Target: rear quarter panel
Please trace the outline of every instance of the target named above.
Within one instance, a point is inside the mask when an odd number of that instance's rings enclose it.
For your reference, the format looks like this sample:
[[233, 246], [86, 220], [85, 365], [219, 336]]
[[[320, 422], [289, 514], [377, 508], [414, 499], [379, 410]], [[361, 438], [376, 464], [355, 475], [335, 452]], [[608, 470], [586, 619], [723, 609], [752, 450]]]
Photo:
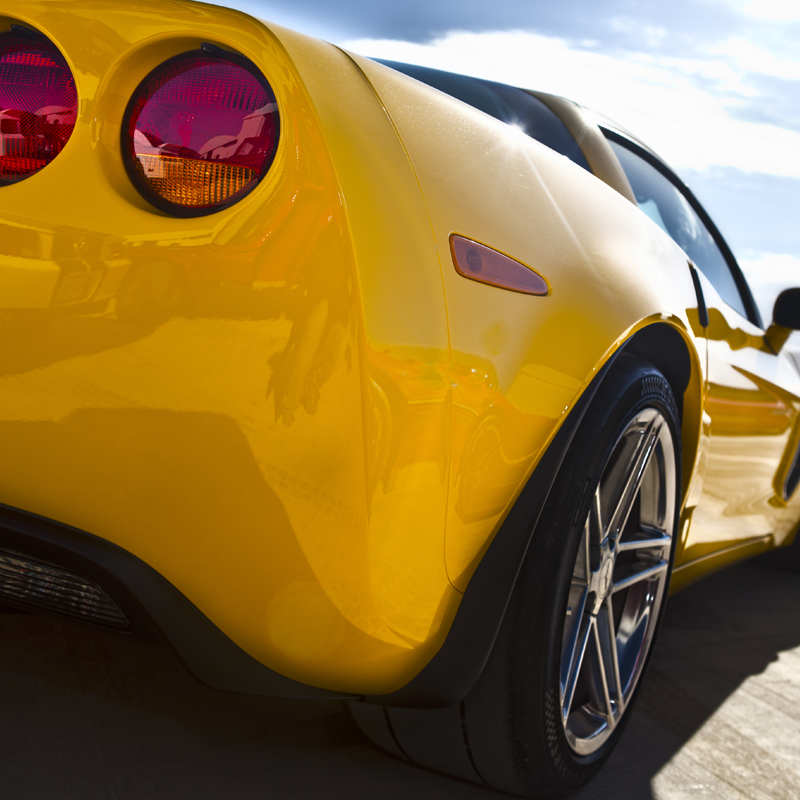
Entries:
[[[426, 202], [442, 265], [451, 349], [452, 423], [446, 554], [448, 573], [455, 586], [464, 591], [476, 564], [559, 425], [596, 372], [637, 331], [650, 324], [669, 324], [682, 334], [692, 363], [692, 377], [684, 399], [684, 492], [692, 478], [699, 434], [704, 366], [704, 334], [697, 321], [697, 301], [684, 253], [628, 200], [568, 160], [514, 129], [430, 88], [365, 58], [353, 56], [385, 105], [408, 152]], [[453, 232], [500, 250], [544, 275], [552, 288], [547, 297], [535, 297], [491, 287], [461, 277], [452, 266], [447, 242]]]

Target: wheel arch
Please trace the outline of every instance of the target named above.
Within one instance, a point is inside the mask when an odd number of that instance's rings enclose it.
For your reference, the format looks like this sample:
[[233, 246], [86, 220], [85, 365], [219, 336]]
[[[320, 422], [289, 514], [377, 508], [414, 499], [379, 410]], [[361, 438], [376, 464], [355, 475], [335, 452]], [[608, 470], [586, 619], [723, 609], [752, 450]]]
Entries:
[[580, 424], [611, 367], [621, 353], [628, 353], [647, 361], [663, 373], [675, 396], [680, 416], [683, 459], [682, 497], [686, 497], [689, 480], [694, 467], [701, 423], [703, 370], [697, 352], [688, 340], [689, 334], [666, 322], [656, 322], [640, 328], [611, 353], [580, 397], [522, 491], [472, 576], [444, 644], [420, 673], [402, 688], [389, 694], [364, 697], [366, 703], [407, 708], [440, 708], [460, 702], [479, 678], [491, 652], [530, 541], [551, 488], [562, 466], [563, 459]]
[[442, 708], [459, 703], [476, 683], [490, 655], [529, 544], [550, 491], [574, 436], [593, 399], [615, 360], [624, 348], [620, 347], [607, 358], [579, 398], [529, 478], [473, 573], [442, 646], [420, 672], [406, 685], [391, 693], [379, 695], [365, 695], [364, 702], [377, 705], [412, 708]]
[[652, 324], [638, 330], [628, 339], [620, 350], [637, 356], [650, 363], [661, 371], [673, 391], [680, 415], [682, 459], [681, 492], [684, 503], [696, 468], [696, 458], [700, 442], [700, 432], [702, 424], [702, 399], [703, 371], [697, 351], [688, 343], [686, 335], [671, 325], [663, 322]]

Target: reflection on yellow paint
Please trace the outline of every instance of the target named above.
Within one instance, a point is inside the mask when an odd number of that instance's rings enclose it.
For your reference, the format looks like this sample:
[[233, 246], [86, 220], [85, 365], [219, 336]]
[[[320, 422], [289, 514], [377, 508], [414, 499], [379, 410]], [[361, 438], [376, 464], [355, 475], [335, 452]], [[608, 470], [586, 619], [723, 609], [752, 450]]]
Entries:
[[739, 436], [783, 434], [792, 426], [796, 412], [792, 404], [776, 390], [768, 391], [764, 383], [751, 389], [710, 384], [706, 410], [713, 420], [714, 434], [722, 436]]
[[[140, 5], [126, 31], [137, 43], [103, 36], [105, 10], [90, 3], [69, 18], [24, 0], [58, 28], [58, 42], [70, 53], [97, 39], [90, 72], [78, 70], [79, 93], [93, 113], [82, 116], [58, 168], [0, 192], [0, 417], [5, 449], [0, 469], [0, 501], [73, 525], [124, 547], [160, 572], [242, 648], [270, 667], [301, 681], [346, 691], [385, 693], [405, 683], [433, 654], [460, 599], [445, 572], [444, 543], [450, 410], [445, 306], [435, 249], [416, 180], [383, 108], [345, 55], [332, 47], [299, 39], [295, 55], [333, 60], [332, 75], [354, 72], [344, 97], [317, 94], [333, 106], [326, 116], [349, 115], [347, 102], [362, 103], [363, 139], [327, 134], [284, 52], [262, 25], [222, 9], [191, 7], [192, 23], [205, 17], [232, 48], [258, 61], [274, 85], [286, 122], [275, 167], [243, 202], [214, 215], [181, 221], [156, 213], [131, 191], [118, 157], [118, 128], [95, 121], [121, 119], [129, 90], [176, 46], [164, 32], [184, 23], [164, 22], [156, 3]], [[80, 188], [80, 202], [52, 207], [51, 198], [66, 183]], [[398, 192], [370, 197], [381, 170]], [[337, 150], [338, 175], [332, 170], [330, 148]], [[368, 232], [353, 242], [359, 224]]]
[[701, 574], [705, 568], [702, 561], [720, 552], [720, 562], [746, 556], [753, 549], [765, 548], [772, 535], [779, 531], [785, 512], [784, 484], [796, 452], [798, 432], [798, 384], [796, 371], [767, 345], [763, 336], [754, 326], [720, 303], [720, 308], [709, 307], [709, 375], [705, 408], [707, 420], [703, 438], [702, 490], [692, 492], [691, 502], [696, 504], [679, 561], [686, 566], [679, 579], [681, 585]]
[[352, 329], [351, 309], [352, 305], [351, 276], [342, 283], [342, 276], [348, 276], [348, 268], [341, 255], [342, 245], [336, 246], [335, 231], [324, 229], [318, 233], [321, 243], [313, 260], [309, 260], [287, 288], [296, 297], [296, 304], [291, 311], [293, 322], [289, 339], [284, 349], [269, 360], [272, 371], [267, 394], [274, 394], [275, 417], [288, 426], [294, 422], [295, 414], [301, 405], [308, 414], [315, 414], [319, 402], [321, 389], [345, 360], [352, 366], [351, 346], [348, 342], [348, 334]]
[[712, 341], [725, 342], [729, 348], [733, 351], [749, 348], [771, 352], [765, 344], [763, 335], [750, 333], [739, 327], [733, 328], [719, 309], [712, 307], [708, 308], [709, 324], [707, 328], [707, 338]]
[[451, 373], [454, 390], [452, 436], [451, 515], [449, 519], [446, 553], [448, 573], [455, 586], [463, 590], [492, 531], [520, 487], [521, 478], [530, 471], [543, 445], [579, 390], [579, 382], [545, 365], [533, 364], [522, 367], [506, 393], [500, 390], [499, 380], [492, 362], [470, 360], [475, 366], [468, 366], [467, 356], [459, 354], [463, 366], [454, 363]]
[[414, 348], [395, 348], [393, 353], [383, 352], [370, 348], [367, 353], [368, 394], [369, 410], [367, 417], [369, 442], [373, 443], [374, 453], [369, 482], [373, 492], [380, 484], [385, 492], [392, 491], [400, 471], [411, 464], [421, 461], [435, 465], [439, 474], [438, 482], [443, 483], [447, 454], [447, 410], [445, 406], [448, 387], [446, 382], [447, 372], [446, 353], [423, 353]]
[[369, 347], [366, 352], [365, 433], [368, 448], [367, 473], [370, 517], [369, 569], [374, 597], [393, 632], [411, 645], [424, 642], [441, 620], [442, 580], [447, 581], [443, 564], [444, 498], [448, 444], [448, 420], [449, 414], [446, 351], [422, 351], [418, 348], [403, 347], [383, 352]]

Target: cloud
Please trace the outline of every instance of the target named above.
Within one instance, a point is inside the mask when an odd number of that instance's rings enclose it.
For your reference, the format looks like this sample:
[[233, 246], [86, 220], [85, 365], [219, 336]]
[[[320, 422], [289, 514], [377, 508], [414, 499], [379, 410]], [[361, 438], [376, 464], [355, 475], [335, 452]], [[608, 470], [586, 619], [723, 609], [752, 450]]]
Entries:
[[669, 4], [656, 0], [562, 0], [558, 3], [534, 2], [530, 0], [439, 0], [405, 0], [401, 3], [377, 2], [373, 0], [339, 0], [335, 3], [325, 0], [218, 0], [218, 4], [239, 8], [259, 17], [339, 42], [343, 30], [347, 38], [387, 38], [426, 43], [457, 29], [466, 31], [523, 30], [568, 39], [572, 41], [595, 40], [599, 48], [607, 52], [640, 49], [644, 46], [669, 49], [673, 53], [687, 54], [708, 39], [711, 30], [718, 39], [736, 35], [748, 20], [736, 8], [718, 0], [670, 0]]
[[744, 14], [757, 19], [776, 21], [791, 21], [800, 19], [800, 0], [755, 0], [755, 2], [750, 2], [745, 5], [742, 10]]
[[[715, 166], [735, 167], [739, 170], [800, 178], [800, 133], [774, 124], [737, 119], [736, 112], [744, 107], [748, 94], [739, 74], [722, 64], [709, 64], [701, 60], [662, 58], [636, 52], [621, 58], [581, 48], [565, 40], [522, 31], [487, 33], [454, 32], [425, 45], [391, 40], [363, 39], [344, 42], [344, 46], [358, 53], [474, 75], [565, 96], [607, 115], [642, 138], [675, 167], [702, 170]], [[709, 82], [728, 86], [725, 92]]]
[[623, 34], [635, 40], [639, 45], [644, 44], [651, 48], [659, 48], [670, 36], [668, 29], [660, 25], [653, 24], [627, 16], [619, 16], [609, 19], [609, 26], [612, 31]]
[[762, 74], [795, 81], [800, 80], [800, 60], [794, 60], [776, 57], [771, 51], [757, 45], [751, 41], [742, 37], [733, 37], [709, 48], [710, 54], [724, 56], [732, 60], [738, 67], [742, 71]]
[[[740, 265], [748, 281], [765, 325], [769, 325], [772, 318], [775, 301], [780, 293], [785, 289], [800, 287], [800, 259], [794, 258], [786, 254], [767, 253], [756, 259], [739, 261]], [[795, 349], [800, 349], [800, 335], [794, 334], [792, 338]]]

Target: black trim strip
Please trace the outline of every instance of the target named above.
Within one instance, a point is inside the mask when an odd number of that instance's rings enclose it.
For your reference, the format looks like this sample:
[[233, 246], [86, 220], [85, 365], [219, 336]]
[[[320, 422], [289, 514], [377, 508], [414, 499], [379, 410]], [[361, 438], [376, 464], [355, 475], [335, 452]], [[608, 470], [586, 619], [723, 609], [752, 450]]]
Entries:
[[709, 327], [709, 316], [702, 289], [696, 268], [690, 260], [688, 264], [693, 283], [695, 290], [698, 303], [698, 318], [700, 325], [704, 328]]

